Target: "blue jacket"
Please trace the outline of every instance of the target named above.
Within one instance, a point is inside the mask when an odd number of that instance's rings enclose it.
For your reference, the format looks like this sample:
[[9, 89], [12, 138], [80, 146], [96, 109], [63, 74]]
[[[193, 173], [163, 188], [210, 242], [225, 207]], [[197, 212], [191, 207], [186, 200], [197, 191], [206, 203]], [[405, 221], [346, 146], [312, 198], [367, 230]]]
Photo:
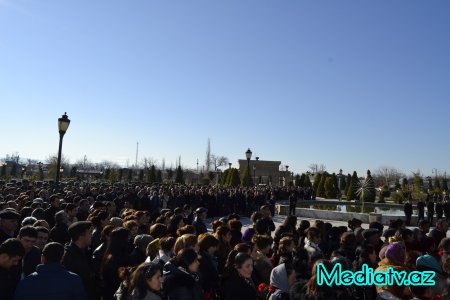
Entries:
[[15, 293], [15, 300], [27, 299], [40, 300], [85, 300], [86, 298], [85, 289], [79, 276], [66, 270], [62, 264], [58, 263], [51, 263], [47, 264], [39, 264], [35, 272], [20, 281]]

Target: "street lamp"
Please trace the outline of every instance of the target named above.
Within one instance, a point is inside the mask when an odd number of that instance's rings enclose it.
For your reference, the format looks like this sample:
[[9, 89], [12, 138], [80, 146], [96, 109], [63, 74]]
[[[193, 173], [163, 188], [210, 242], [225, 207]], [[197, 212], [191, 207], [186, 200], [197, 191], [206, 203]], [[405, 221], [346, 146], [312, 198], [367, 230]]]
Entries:
[[253, 181], [255, 185], [256, 183], [256, 178], [255, 174], [256, 170], [256, 166], [253, 166]]
[[437, 181], [437, 168], [433, 168], [432, 171], [432, 173], [436, 174], [435, 175], [435, 181]]
[[228, 163], [229, 167], [229, 169], [231, 169], [232, 163]]
[[62, 143], [64, 135], [66, 132], [69, 126], [70, 122], [66, 113], [60, 118], [58, 118], [58, 126], [60, 138], [59, 141], [59, 146], [57, 163], [56, 170], [56, 177], [55, 182], [56, 186], [58, 186], [60, 178], [61, 159], [62, 147]]
[[21, 170], [22, 170], [21, 175], [22, 180], [26, 171], [26, 168], [23, 166]]
[[339, 171], [338, 179], [339, 177], [338, 185], [339, 193], [341, 193], [341, 179], [343, 175], [343, 171], [341, 168]]
[[289, 166], [287, 165], [285, 165], [286, 172], [285, 175], [285, 184], [286, 186], [290, 185], [288, 183], [288, 177], [289, 175], [288, 170]]
[[[250, 172], [250, 160], [252, 156], [252, 152], [248, 147], [248, 149], [245, 153], [247, 161], [247, 168], [249, 174]], [[249, 181], [247, 181], [247, 186], [249, 186]]]
[[64, 170], [65, 169], [61, 166], [60, 170], [59, 168], [60, 175], [60, 179], [62, 179]]

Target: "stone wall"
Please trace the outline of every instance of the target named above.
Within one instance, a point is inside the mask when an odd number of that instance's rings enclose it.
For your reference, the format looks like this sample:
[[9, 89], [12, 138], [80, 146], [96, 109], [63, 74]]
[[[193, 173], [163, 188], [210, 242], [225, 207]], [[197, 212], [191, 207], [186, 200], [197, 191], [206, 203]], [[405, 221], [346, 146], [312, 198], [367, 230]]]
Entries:
[[[342, 221], [346, 222], [351, 219], [354, 218], [361, 220], [364, 223], [369, 223], [372, 221], [378, 221], [384, 225], [388, 225], [391, 219], [399, 219], [405, 220], [405, 216], [395, 216], [376, 214], [348, 213], [322, 210], [302, 208], [296, 208], [296, 216], [299, 217], [309, 218], [323, 220], [329, 220]], [[276, 210], [277, 214], [283, 215], [287, 215], [289, 212], [289, 205], [276, 205]], [[416, 225], [418, 221], [418, 217], [412, 215], [411, 224]]]

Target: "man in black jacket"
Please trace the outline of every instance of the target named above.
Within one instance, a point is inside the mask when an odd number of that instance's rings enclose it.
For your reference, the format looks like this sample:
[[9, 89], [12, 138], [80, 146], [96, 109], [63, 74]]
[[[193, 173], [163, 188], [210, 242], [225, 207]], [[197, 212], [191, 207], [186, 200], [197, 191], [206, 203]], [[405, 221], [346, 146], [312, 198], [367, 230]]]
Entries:
[[427, 213], [428, 221], [430, 222], [430, 226], [433, 226], [433, 220], [435, 209], [434, 199], [430, 199], [427, 204]]
[[411, 199], [409, 199], [407, 203], [404, 204], [404, 211], [406, 218], [406, 225], [409, 226], [410, 226], [411, 221], [411, 217], [413, 213], [413, 207], [411, 201]]
[[268, 236], [271, 236], [272, 232], [276, 229], [275, 224], [272, 219], [272, 214], [269, 206], [267, 205], [263, 205], [260, 209], [261, 214], [262, 212], [263, 217], [261, 220], [261, 222], [265, 225], [260, 225], [263, 226], [265, 228], [264, 230]]
[[50, 205], [50, 207], [49, 208], [45, 210], [45, 219], [50, 226], [50, 228], [54, 227], [55, 223], [55, 217], [56, 213], [60, 210], [60, 198], [58, 195], [54, 194], [55, 195], [51, 195], [49, 199]]
[[196, 209], [196, 216], [194, 221], [192, 225], [195, 227], [196, 233], [198, 235], [202, 234], [207, 232], [207, 228], [205, 223], [204, 222], [205, 218], [206, 220], [207, 209], [203, 207], [200, 207]]
[[15, 279], [14, 273], [9, 270], [13, 267], [18, 265], [22, 258], [25, 254], [25, 250], [21, 242], [14, 238], [10, 238], [2, 243], [0, 246], [0, 299], [8, 300], [13, 298], [15, 287], [14, 283]]
[[0, 212], [0, 244], [10, 238], [15, 237], [15, 233], [19, 223], [21, 216], [16, 210], [7, 208], [9, 209], [5, 209]]
[[51, 230], [49, 236], [50, 240], [61, 244], [64, 245], [70, 241], [70, 236], [68, 232], [68, 227], [69, 219], [67, 214], [65, 211], [61, 210], [62, 211], [57, 212], [55, 216], [55, 220], [56, 224], [55, 225]]
[[87, 250], [91, 243], [92, 233], [92, 223], [88, 221], [80, 221], [72, 224], [69, 228], [69, 234], [71, 237], [71, 241], [65, 248], [63, 263], [67, 270], [72, 272], [80, 276], [86, 291], [87, 299], [95, 299], [95, 287], [94, 272], [92, 268], [91, 260]]
[[419, 221], [424, 219], [424, 209], [426, 205], [425, 204], [423, 201], [424, 200], [419, 200], [417, 204], [418, 212], [418, 223]]

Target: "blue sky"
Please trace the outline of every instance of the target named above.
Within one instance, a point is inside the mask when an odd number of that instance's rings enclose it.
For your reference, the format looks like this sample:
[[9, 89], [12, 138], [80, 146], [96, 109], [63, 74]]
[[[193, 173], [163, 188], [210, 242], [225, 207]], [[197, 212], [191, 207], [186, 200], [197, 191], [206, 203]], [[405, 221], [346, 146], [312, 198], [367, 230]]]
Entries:
[[359, 173], [382, 166], [393, 166], [408, 174], [419, 169], [428, 176], [434, 167], [443, 172], [450, 169], [450, 147], [448, 119], [450, 104], [450, 0], [422, 0], [338, 1], [269, 0], [189, 1], [132, 0], [128, 1], [0, 0], [0, 92], [2, 140], [0, 144], [0, 158], [17, 151], [21, 156], [43, 160], [58, 149], [57, 118], [66, 111], [72, 121], [64, 140], [63, 153], [73, 162], [86, 156], [92, 161], [111, 160], [124, 165], [135, 161], [136, 141], [139, 145], [140, 159], [147, 156], [173, 165], [180, 154], [183, 167], [195, 167], [197, 158], [204, 163], [207, 139], [211, 138], [212, 153], [225, 156], [235, 165], [248, 147], [263, 160], [279, 160], [295, 172], [306, 171], [311, 163], [324, 164], [331, 173], [342, 168], [346, 174], [356, 169]]

